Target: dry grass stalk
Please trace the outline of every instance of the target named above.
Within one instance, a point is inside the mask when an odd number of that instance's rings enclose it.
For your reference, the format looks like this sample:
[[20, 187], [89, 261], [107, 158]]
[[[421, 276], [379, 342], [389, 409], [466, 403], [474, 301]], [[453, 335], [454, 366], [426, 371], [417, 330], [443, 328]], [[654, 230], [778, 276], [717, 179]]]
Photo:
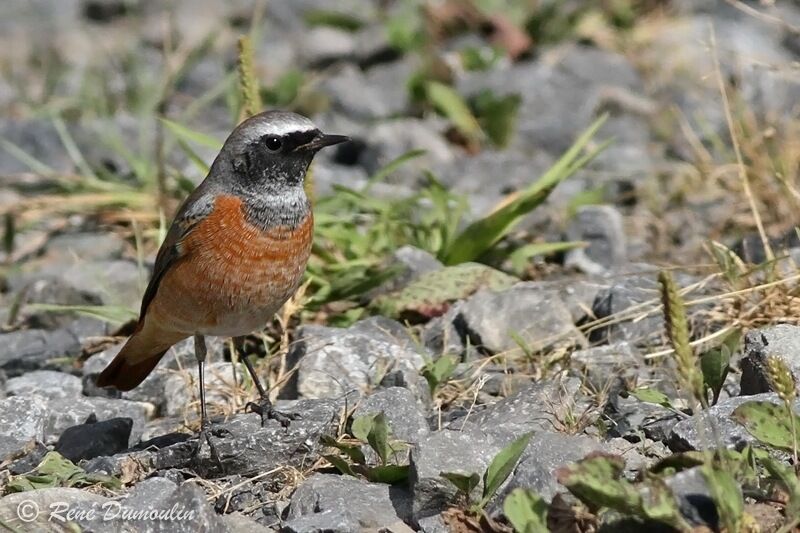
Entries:
[[255, 73], [254, 62], [254, 55], [252, 43], [248, 36], [241, 36], [238, 41], [238, 59], [237, 64], [239, 79], [239, 90], [242, 97], [241, 119], [250, 117], [261, 111], [262, 105], [260, 97], [258, 80]]

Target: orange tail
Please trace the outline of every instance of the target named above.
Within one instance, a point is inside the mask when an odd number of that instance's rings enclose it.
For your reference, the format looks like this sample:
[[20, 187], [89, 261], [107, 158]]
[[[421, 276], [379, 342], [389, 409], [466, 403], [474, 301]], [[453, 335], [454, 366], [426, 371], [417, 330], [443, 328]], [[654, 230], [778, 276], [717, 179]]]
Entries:
[[128, 340], [121, 350], [97, 378], [96, 384], [100, 387], [113, 386], [120, 391], [128, 391], [139, 385], [151, 372], [171, 346], [186, 337], [173, 338], [168, 342], [159, 341], [154, 343], [151, 339], [154, 335], [147, 335], [143, 329], [138, 329]]

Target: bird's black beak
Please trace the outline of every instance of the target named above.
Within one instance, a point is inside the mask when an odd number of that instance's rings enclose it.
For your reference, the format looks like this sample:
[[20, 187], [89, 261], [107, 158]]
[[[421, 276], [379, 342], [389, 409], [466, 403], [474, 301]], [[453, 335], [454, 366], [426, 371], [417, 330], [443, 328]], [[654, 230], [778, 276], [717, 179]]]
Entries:
[[312, 151], [317, 151], [325, 147], [343, 143], [351, 140], [348, 136], [319, 133], [313, 140], [297, 148], [301, 150]]

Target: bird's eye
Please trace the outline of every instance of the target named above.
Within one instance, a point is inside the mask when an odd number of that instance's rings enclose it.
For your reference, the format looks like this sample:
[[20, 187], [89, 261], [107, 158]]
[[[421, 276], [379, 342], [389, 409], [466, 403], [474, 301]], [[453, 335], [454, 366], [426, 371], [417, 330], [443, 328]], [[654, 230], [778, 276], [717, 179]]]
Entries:
[[282, 142], [280, 138], [273, 136], [269, 136], [265, 138], [265, 144], [267, 148], [271, 151], [276, 152], [280, 150], [282, 146]]

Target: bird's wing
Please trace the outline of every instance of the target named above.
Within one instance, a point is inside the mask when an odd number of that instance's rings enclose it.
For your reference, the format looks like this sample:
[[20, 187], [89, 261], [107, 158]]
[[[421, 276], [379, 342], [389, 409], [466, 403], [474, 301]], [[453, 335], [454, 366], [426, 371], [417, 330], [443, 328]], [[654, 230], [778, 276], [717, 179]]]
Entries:
[[207, 217], [214, 209], [214, 197], [197, 189], [193, 194], [189, 196], [178, 212], [157, 254], [152, 276], [145, 291], [142, 302], [139, 320], [141, 325], [146, 311], [156, 294], [160, 283], [164, 276], [177, 261], [186, 255], [181, 248], [181, 243], [201, 221]]

